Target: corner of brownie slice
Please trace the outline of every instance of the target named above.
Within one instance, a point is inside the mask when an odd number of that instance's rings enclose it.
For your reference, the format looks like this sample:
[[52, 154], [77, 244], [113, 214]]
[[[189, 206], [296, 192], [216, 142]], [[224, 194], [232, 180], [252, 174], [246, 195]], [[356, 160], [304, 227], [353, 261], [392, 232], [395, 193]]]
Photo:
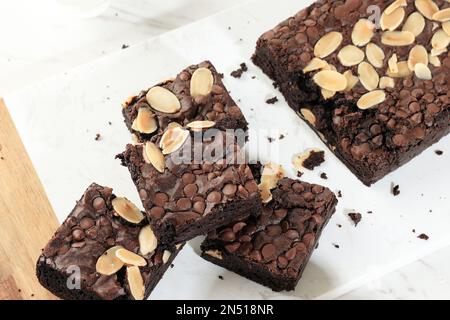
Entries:
[[261, 202], [259, 191], [251, 170], [246, 163], [245, 155], [237, 144], [234, 134], [218, 130], [213, 130], [214, 134], [207, 137], [205, 133], [176, 126], [142, 145], [128, 145], [125, 152], [117, 156], [129, 170], [155, 234], [161, 243], [172, 244], [186, 241], [222, 226], [260, 212]]
[[[206, 61], [187, 67], [173, 79], [162, 82], [128, 99], [123, 105], [122, 111], [127, 127], [140, 143], [150, 140], [152, 136], [164, 132], [170, 123], [177, 123], [183, 126], [195, 121], [214, 121], [213, 127], [222, 130], [230, 129], [247, 131], [248, 124], [241, 110], [232, 99], [222, 81], [221, 75], [216, 70], [210, 61]], [[161, 103], [161, 99], [171, 102], [167, 105]]]
[[169, 247], [160, 245], [155, 237], [142, 212], [126, 198], [117, 197], [112, 193], [112, 189], [95, 184], [89, 186], [68, 217], [57, 230], [52, 238], [45, 247], [37, 262], [36, 269], [37, 278], [42, 285], [59, 298], [73, 300], [124, 300], [133, 299], [140, 300], [148, 297], [183, 246]]
[[328, 189], [324, 187], [286, 178], [278, 182], [276, 188], [272, 190], [273, 199], [263, 206], [262, 212], [258, 217], [253, 216], [240, 221], [236, 221], [209, 234], [201, 246], [202, 257], [211, 262], [268, 287], [275, 291], [294, 290], [317, 244], [323, 229], [335, 211], [337, 200], [334, 194]]
[[[435, 20], [450, 9], [450, 3], [444, 0], [426, 1], [339, 1], [325, 0], [316, 2], [262, 35], [258, 40], [253, 60], [277, 85], [292, 109], [298, 113], [351, 171], [366, 185], [371, 185], [409, 161], [450, 132], [450, 52], [448, 48], [450, 36], [448, 22]], [[379, 29], [374, 23], [370, 12], [375, 6], [382, 12]]]

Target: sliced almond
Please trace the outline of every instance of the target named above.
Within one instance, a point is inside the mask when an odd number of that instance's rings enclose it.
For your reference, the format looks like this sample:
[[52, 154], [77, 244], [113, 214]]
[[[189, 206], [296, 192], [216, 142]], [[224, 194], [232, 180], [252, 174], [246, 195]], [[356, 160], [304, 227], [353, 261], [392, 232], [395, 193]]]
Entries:
[[144, 145], [143, 152], [143, 156], [145, 161], [150, 164], [158, 171], [163, 174], [165, 170], [165, 161], [164, 156], [160, 149], [153, 143], [152, 142], [148, 142]]
[[171, 252], [167, 250], [166, 249], [163, 253], [162, 260], [164, 264], [168, 262], [171, 256]]
[[444, 33], [445, 31], [447, 35], [450, 36], [450, 22], [444, 22], [442, 25], [442, 27], [444, 31]]
[[343, 73], [344, 77], [346, 77], [347, 81], [347, 86], [345, 90], [345, 91], [349, 91], [353, 89], [355, 85], [359, 82], [359, 78], [353, 75], [352, 71], [350, 70], [348, 70]]
[[138, 132], [146, 134], [150, 134], [156, 131], [157, 129], [157, 121], [156, 121], [154, 113], [146, 107], [142, 107], [138, 109], [138, 114], [132, 125], [132, 129]]
[[385, 91], [381, 90], [376, 90], [368, 93], [367, 93], [360, 98], [357, 103], [358, 108], [364, 110], [371, 108], [385, 101], [386, 97]]
[[271, 162], [265, 165], [262, 173], [261, 182], [258, 186], [259, 190], [260, 190], [261, 196], [263, 203], [267, 203], [271, 201], [272, 197], [271, 190], [276, 187], [278, 181], [285, 177], [285, 172], [282, 166]]
[[172, 114], [178, 112], [181, 108], [180, 102], [176, 96], [170, 91], [162, 87], [157, 86], [150, 89], [147, 94], [146, 98], [151, 107], [156, 110], [161, 112], [166, 113]]
[[413, 12], [407, 19], [404, 25], [403, 26], [402, 31], [408, 31], [412, 33], [415, 37], [417, 37], [422, 33], [424, 29], [426, 24], [425, 19], [419, 12]]
[[382, 15], [380, 21], [380, 25], [383, 31], [384, 30], [395, 31], [401, 24], [403, 21], [405, 17], [405, 11], [402, 7], [398, 7], [400, 8], [395, 9], [392, 13], [388, 14], [385, 11]]
[[363, 61], [365, 56], [364, 51], [363, 51], [357, 47], [352, 45], [347, 45], [340, 50], [338, 54], [338, 58], [340, 62], [343, 66], [349, 67], [352, 66], [357, 65]]
[[199, 96], [206, 96], [211, 93], [214, 82], [214, 78], [211, 71], [207, 68], [198, 68], [193, 74], [190, 83], [190, 93], [193, 99]]
[[450, 21], [450, 8], [446, 8], [446, 9], [441, 10], [433, 14], [433, 15], [432, 19], [436, 21], [443, 22], [445, 22]]
[[436, 57], [441, 55], [442, 54], [447, 52], [447, 49], [446, 48], [440, 49], [434, 49], [434, 47], [431, 51], [430, 55], [433, 57]]
[[428, 66], [422, 63], [417, 63], [415, 66], [414, 71], [417, 78], [424, 80], [430, 80], [432, 79], [432, 75], [431, 71], [428, 67]]
[[131, 293], [135, 300], [142, 300], [144, 299], [145, 291], [144, 281], [138, 266], [130, 266], [128, 267], [127, 268], [127, 279], [130, 290]]
[[313, 58], [303, 70], [303, 74], [304, 72], [305, 74], [313, 71], [319, 70], [323, 68], [327, 65], [327, 62], [319, 58], [315, 57], [316, 58]]
[[142, 257], [124, 248], [119, 248], [115, 253], [116, 257], [124, 263], [124, 264], [138, 266], [146, 266], [147, 264], [146, 260]]
[[195, 130], [199, 130], [206, 129], [214, 127], [216, 123], [213, 121], [206, 120], [204, 121], [194, 121], [186, 125], [189, 128]]
[[145, 256], [146, 255], [153, 252], [157, 247], [157, 239], [153, 231], [149, 225], [147, 225], [141, 229], [138, 237], [139, 243], [139, 249], [141, 254]]
[[363, 86], [369, 91], [375, 90], [378, 86], [379, 82], [379, 76], [377, 72], [372, 65], [366, 62], [362, 62], [358, 67], [358, 72], [360, 81]]
[[379, 86], [380, 89], [393, 88], [395, 87], [395, 80], [393, 78], [384, 76], [385, 77], [381, 77], [380, 81]]
[[439, 57], [435, 56], [432, 56], [430, 53], [429, 58], [429, 63], [435, 67], [441, 67], [441, 65], [442, 65], [440, 60]]
[[385, 54], [383, 50], [377, 45], [373, 43], [369, 43], [366, 47], [366, 55], [368, 60], [374, 67], [378, 68], [382, 68], [385, 57]]
[[295, 169], [301, 172], [303, 172], [305, 171], [304, 162], [310, 157], [312, 153], [316, 153], [321, 152], [323, 151], [317, 148], [312, 148], [302, 152], [304, 153], [294, 155], [293, 159], [292, 160], [292, 165], [293, 163]]
[[331, 91], [326, 89], [321, 89], [321, 93], [324, 99], [327, 100], [335, 96], [336, 94], [336, 92], [335, 91]]
[[167, 125], [167, 129], [171, 129], [177, 127], [182, 127], [181, 124], [180, 124], [176, 122], [171, 122]]
[[127, 221], [131, 223], [137, 224], [141, 222], [144, 218], [144, 216], [140, 210], [136, 205], [126, 198], [122, 197], [117, 197], [112, 200], [112, 205], [116, 213], [121, 217]]
[[222, 253], [218, 250], [206, 250], [208, 251], [204, 251], [203, 253], [210, 256], [220, 260], [224, 259], [223, 258]]
[[176, 127], [169, 129], [165, 132], [161, 138], [160, 143], [160, 147], [162, 150], [162, 154], [165, 155], [170, 154], [176, 151], [181, 148], [190, 135], [188, 130], [186, 130], [181, 127]]
[[435, 22], [433, 22], [432, 25], [432, 31], [434, 31], [439, 28], [439, 24]]
[[393, 72], [388, 68], [387, 74], [389, 77], [398, 78], [403, 78], [408, 76], [412, 74], [412, 71], [409, 69], [407, 61], [402, 61], [397, 63], [397, 68], [398, 72]]
[[429, 61], [428, 57], [428, 53], [425, 47], [421, 45], [415, 45], [411, 50], [409, 54], [408, 62], [408, 66], [412, 72], [413, 71], [415, 70], [415, 66], [417, 63], [421, 63], [427, 65], [428, 65]]
[[100, 274], [109, 276], [114, 274], [117, 272], [123, 267], [124, 263], [119, 259], [115, 256], [116, 251], [122, 248], [122, 246], [114, 246], [108, 250], [100, 256], [96, 263], [96, 272], [100, 273]]
[[315, 56], [320, 58], [324, 58], [328, 56], [334, 52], [340, 45], [342, 43], [343, 37], [341, 33], [333, 31], [326, 34], [320, 39], [319, 39], [314, 48], [314, 54]]
[[438, 50], [442, 50], [447, 48], [450, 43], [450, 37], [444, 30], [440, 29], [433, 35], [431, 42], [433, 49]]
[[389, 58], [388, 63], [389, 71], [393, 73], [397, 73], [399, 72], [398, 67], [398, 62], [397, 55], [394, 53], [390, 59]]
[[336, 92], [345, 90], [347, 86], [347, 80], [343, 75], [336, 71], [329, 70], [325, 70], [317, 73], [313, 78], [316, 84], [323, 89]]
[[429, 20], [432, 20], [435, 13], [439, 11], [439, 8], [435, 2], [431, 0], [415, 0], [415, 5], [418, 11]]
[[407, 1], [405, 0], [396, 0], [386, 8], [384, 12], [389, 15], [389, 14], [393, 13], [396, 9], [402, 7], [406, 7], [407, 5]]
[[309, 109], [305, 108], [301, 108], [300, 111], [301, 114], [304, 118], [307, 121], [313, 126], [317, 125], [316, 124], [316, 118], [313, 112]]
[[337, 71], [337, 69], [334, 65], [327, 63], [326, 64], [322, 69], [324, 71]]
[[355, 25], [351, 35], [353, 44], [357, 46], [363, 46], [370, 42], [374, 34], [375, 26], [372, 22], [366, 19], [360, 19]]
[[388, 46], [407, 46], [413, 44], [415, 40], [415, 38], [414, 34], [408, 31], [387, 31], [382, 34], [381, 41], [384, 44]]

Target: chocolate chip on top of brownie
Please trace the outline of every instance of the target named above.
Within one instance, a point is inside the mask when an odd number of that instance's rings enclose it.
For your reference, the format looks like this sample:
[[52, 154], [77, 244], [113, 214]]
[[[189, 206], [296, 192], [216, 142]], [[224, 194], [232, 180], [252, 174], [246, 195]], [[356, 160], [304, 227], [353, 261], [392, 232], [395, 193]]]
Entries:
[[[201, 137], [202, 132], [195, 131], [176, 126], [157, 136], [144, 145], [128, 145], [126, 151], [117, 157], [122, 160], [122, 164], [129, 169], [155, 233], [162, 243], [177, 243], [181, 241], [185, 241], [206, 233], [218, 227], [259, 212], [261, 204], [258, 188], [250, 169], [240, 157], [242, 154], [239, 147], [235, 142], [234, 134], [216, 130], [213, 139], [203, 137], [202, 141], [196, 144], [196, 135]], [[214, 153], [211, 158], [196, 159], [196, 155], [206, 155]], [[184, 154], [188, 157], [180, 159], [176, 156]], [[216, 154], [213, 150], [221, 150]]]
[[450, 114], [449, 110], [450, 94], [449, 86], [450, 54], [447, 49], [450, 42], [449, 2], [444, 0], [390, 1], [347, 0], [343, 1], [322, 0], [315, 3], [266, 33], [259, 39], [253, 60], [277, 83], [292, 108], [313, 127], [352, 171], [366, 184], [371, 184], [408, 161], [449, 132]]
[[147, 297], [162, 277], [164, 273], [181, 248], [172, 248], [161, 246], [156, 239], [143, 214], [135, 205], [125, 198], [113, 196], [112, 189], [93, 183], [85, 192], [69, 216], [58, 229], [55, 234], [43, 250], [42, 254], [38, 260], [36, 270], [38, 278], [41, 284], [57, 296], [64, 299], [143, 299]]
[[247, 123], [241, 111], [229, 94], [224, 85], [220, 75], [208, 60], [197, 65], [192, 65], [184, 70], [174, 79], [168, 80], [142, 92], [138, 96], [130, 97], [123, 105], [123, 113], [127, 126], [132, 133], [136, 135], [140, 142], [147, 141], [155, 134], [163, 132], [171, 122], [176, 122], [184, 126], [188, 123], [197, 120], [203, 121], [208, 120], [214, 122], [214, 127], [222, 130], [229, 129], [238, 129], [247, 130]]
[[265, 205], [260, 216], [233, 223], [210, 234], [202, 245], [202, 257], [212, 262], [269, 287], [276, 291], [287, 290], [294, 290], [297, 283], [318, 241], [322, 230], [334, 212], [337, 201], [333, 193], [324, 187], [284, 178], [278, 182], [276, 188], [272, 190], [273, 200]]

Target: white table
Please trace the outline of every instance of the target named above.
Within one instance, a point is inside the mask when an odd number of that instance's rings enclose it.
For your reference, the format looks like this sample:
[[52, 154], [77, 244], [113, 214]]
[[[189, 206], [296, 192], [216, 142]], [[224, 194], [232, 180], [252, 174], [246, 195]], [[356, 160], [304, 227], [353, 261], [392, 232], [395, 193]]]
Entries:
[[[236, 0], [221, 1], [217, 0], [175, 0], [162, 2], [154, 0], [113, 0], [111, 6], [98, 17], [87, 19], [68, 18], [64, 21], [48, 13], [43, 17], [39, 10], [31, 10], [30, 15], [23, 11], [24, 2], [31, 6], [34, 1], [11, 0], [0, 3], [0, 37], [5, 45], [0, 46], [0, 95], [30, 84], [54, 74], [62, 73], [78, 65], [86, 63], [113, 52], [121, 49], [123, 45], [132, 45], [151, 37], [186, 24], [243, 2]], [[360, 288], [344, 294], [341, 299], [406, 299], [411, 298], [450, 299], [450, 248], [446, 248], [371, 282]]]

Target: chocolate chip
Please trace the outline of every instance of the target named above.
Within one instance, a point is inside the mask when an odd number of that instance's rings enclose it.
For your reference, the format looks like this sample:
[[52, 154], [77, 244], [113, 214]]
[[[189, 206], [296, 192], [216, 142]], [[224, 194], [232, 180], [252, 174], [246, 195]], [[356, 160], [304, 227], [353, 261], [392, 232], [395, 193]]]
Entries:
[[225, 245], [225, 249], [230, 253], [232, 253], [236, 252], [239, 248], [241, 244], [239, 242], [235, 242], [231, 244]]
[[72, 232], [72, 234], [73, 240], [78, 241], [80, 241], [84, 239], [85, 237], [85, 232], [84, 234], [83, 230], [79, 229], [74, 229]]
[[88, 229], [92, 227], [95, 223], [93, 219], [89, 217], [85, 217], [80, 220], [80, 227], [83, 229]]
[[152, 219], [159, 219], [164, 215], [165, 211], [162, 207], [161, 207], [156, 206], [151, 209], [150, 210], [149, 214]]
[[236, 222], [232, 228], [232, 231], [235, 233], [237, 233], [243, 229], [247, 224], [244, 222], [238, 222], [237, 224]]
[[216, 191], [213, 191], [209, 193], [207, 197], [207, 201], [210, 203], [216, 204], [220, 202], [222, 198], [222, 194], [220, 192]]
[[203, 214], [205, 210], [206, 206], [205, 202], [203, 200], [201, 201], [196, 201], [193, 206], [194, 211], [200, 214]]
[[98, 212], [99, 211], [101, 211], [105, 209], [105, 202], [103, 198], [99, 197], [98, 197], [94, 199], [92, 204], [94, 209]]
[[191, 173], [185, 173], [184, 175], [183, 173], [182, 180], [184, 184], [187, 184], [194, 183], [195, 181], [195, 175]]
[[355, 226], [355, 227], [359, 224], [362, 219], [362, 215], [359, 213], [348, 213], [348, 215], [353, 222]]
[[267, 244], [262, 247], [261, 253], [264, 259], [269, 261], [273, 260], [276, 256], [276, 247], [272, 244]]
[[185, 195], [185, 196], [190, 198], [195, 196], [197, 194], [198, 188], [196, 184], [193, 183], [186, 185], [183, 190]]
[[168, 202], [169, 198], [165, 193], [156, 193], [153, 200], [154, 205], [157, 206], [162, 207]]
[[192, 204], [189, 198], [180, 198], [176, 203], [178, 209], [182, 211], [188, 210], [191, 209]]
[[229, 196], [229, 197], [234, 195], [235, 194], [237, 190], [237, 186], [233, 184], [227, 184], [223, 187], [222, 191], [225, 196]]
[[231, 242], [235, 241], [236, 237], [235, 238], [235, 233], [230, 229], [224, 229], [220, 234], [220, 239], [226, 242]]

